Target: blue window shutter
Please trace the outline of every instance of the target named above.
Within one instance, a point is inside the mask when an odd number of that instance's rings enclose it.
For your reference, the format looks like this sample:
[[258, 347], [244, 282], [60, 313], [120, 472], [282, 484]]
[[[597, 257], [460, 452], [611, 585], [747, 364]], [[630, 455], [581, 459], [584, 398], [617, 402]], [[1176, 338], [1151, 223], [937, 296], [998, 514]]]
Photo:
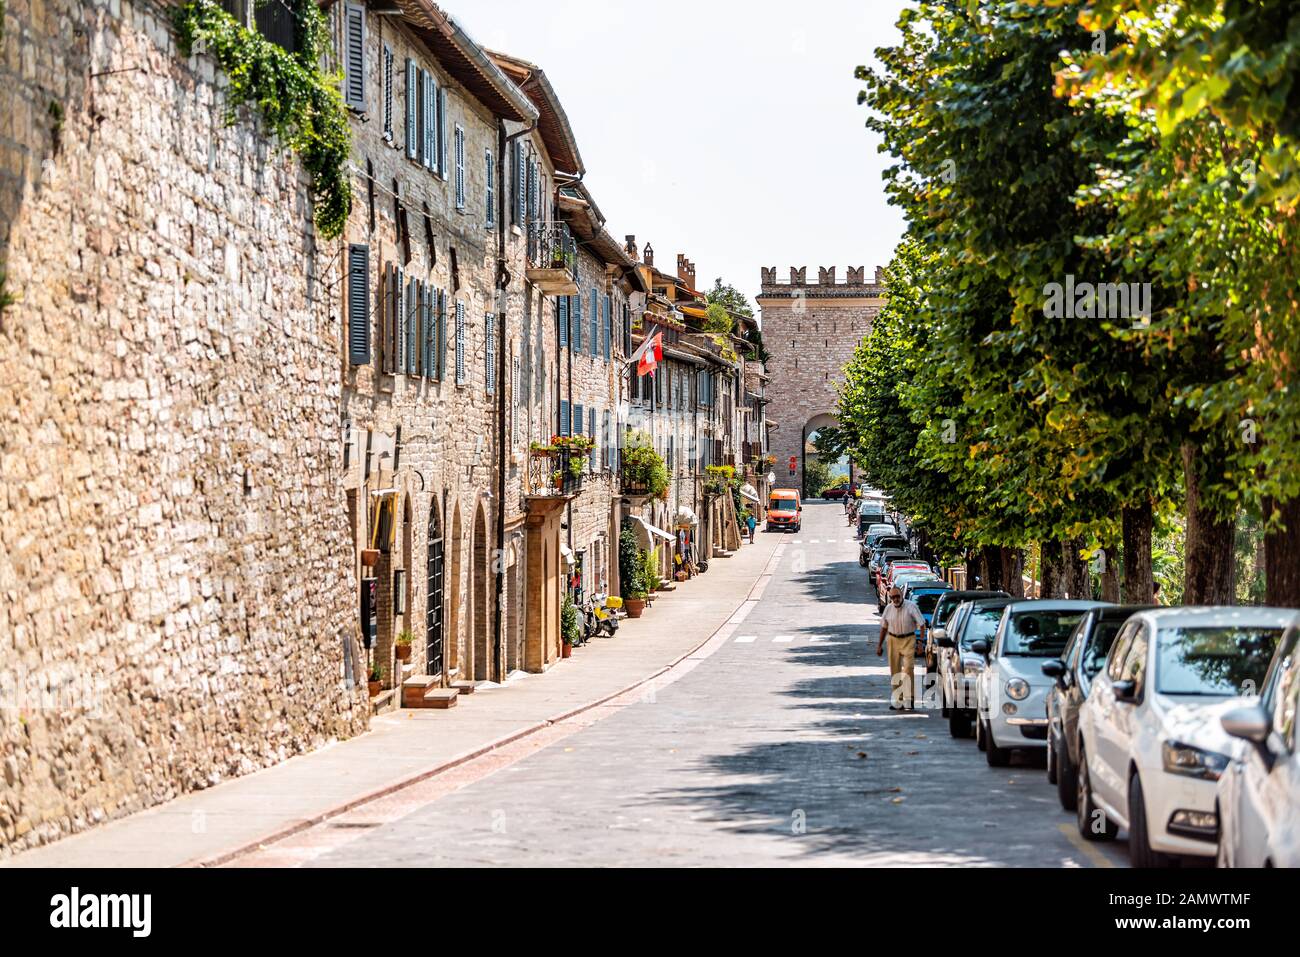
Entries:
[[486, 222], [489, 227], [494, 226], [496, 214], [495, 209], [496, 204], [495, 185], [495, 179], [496, 171], [494, 163], [492, 150], [488, 149], [485, 152], [486, 175], [485, 180], [486, 214]]
[[415, 61], [407, 57], [406, 64], [406, 81], [405, 88], [406, 110], [405, 136], [407, 157], [413, 159], [417, 158], [419, 144], [417, 139], [419, 126], [418, 109], [420, 99], [419, 92], [419, 72]]
[[[593, 407], [588, 410], [588, 436], [594, 441], [596, 437], [595, 426], [596, 428], [596, 411]], [[590, 466], [593, 471], [597, 471], [597, 447], [593, 445], [590, 455]]]
[[494, 393], [496, 382], [496, 350], [495, 317], [491, 312], [485, 315], [485, 348], [484, 352], [486, 369], [485, 373], [486, 390], [488, 394]]
[[602, 320], [603, 326], [604, 348], [603, 356], [606, 362], [611, 361], [612, 349], [611, 339], [612, 333], [612, 303], [610, 297], [606, 296], [603, 302]]
[[344, 53], [343, 57], [344, 73], [343, 91], [345, 106], [360, 111], [366, 111], [365, 66], [365, 7], [360, 4], [348, 3], [344, 5]]
[[590, 326], [591, 340], [588, 345], [589, 354], [594, 357], [598, 354], [599, 338], [598, 334], [599, 324], [598, 293], [597, 289], [593, 288], [591, 292], [591, 303]]
[[527, 216], [527, 158], [521, 142], [516, 141], [519, 147], [516, 164], [516, 211], [517, 223], [522, 226], [526, 224]]
[[422, 326], [424, 335], [423, 348], [422, 373], [425, 378], [433, 378], [436, 370], [436, 323], [432, 301], [435, 291], [425, 286], [422, 290]]
[[572, 297], [571, 314], [571, 345], [575, 352], [581, 352], [583, 348], [583, 335], [582, 294]]
[[566, 436], [570, 434], [569, 426], [570, 422], [569, 407], [569, 403], [565, 400], [561, 400], [559, 404], [559, 418], [558, 435]]
[[446, 290], [438, 290], [437, 295], [437, 352], [436, 375], [441, 382], [445, 377], [446, 329], [447, 305]]
[[351, 244], [349, 248], [349, 293], [348, 297], [349, 311], [348, 321], [349, 361], [353, 365], [367, 364], [370, 360], [369, 269], [369, 247], [363, 244]]
[[405, 371], [407, 375], [415, 375], [418, 369], [419, 333], [419, 283], [414, 277], [408, 281], [407, 294], [407, 346], [406, 353], [407, 361]]
[[582, 434], [585, 420], [584, 415], [584, 406], [581, 404], [575, 404], [572, 408], [572, 424], [570, 434], [577, 435]]
[[455, 304], [455, 377], [457, 386], [463, 384], [467, 378], [466, 355], [466, 335], [464, 302], [458, 300]]
[[445, 134], [446, 124], [446, 91], [444, 87], [439, 87], [436, 92], [436, 166], [445, 182], [449, 176], [447, 142]]
[[560, 348], [567, 348], [569, 341], [569, 296], [562, 296], [557, 298], [558, 322], [558, 340]]

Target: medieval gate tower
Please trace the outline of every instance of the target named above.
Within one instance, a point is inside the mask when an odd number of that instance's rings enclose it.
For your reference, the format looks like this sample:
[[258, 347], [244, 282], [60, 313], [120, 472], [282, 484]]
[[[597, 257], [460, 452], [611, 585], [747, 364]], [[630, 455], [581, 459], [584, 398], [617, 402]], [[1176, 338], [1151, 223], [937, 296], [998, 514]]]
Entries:
[[760, 306], [763, 338], [769, 352], [768, 417], [775, 425], [769, 439], [770, 452], [776, 456], [776, 487], [794, 487], [804, 491], [806, 457], [816, 455], [811, 438], [822, 427], [837, 424], [838, 386], [843, 380], [843, 371], [861, 340], [865, 337], [884, 302], [883, 270], [877, 269], [872, 282], [864, 280], [865, 268], [848, 268], [845, 282], [837, 282], [836, 267], [820, 268], [817, 283], [807, 282], [805, 268], [791, 268], [789, 283], [777, 282], [775, 268], [762, 268]]

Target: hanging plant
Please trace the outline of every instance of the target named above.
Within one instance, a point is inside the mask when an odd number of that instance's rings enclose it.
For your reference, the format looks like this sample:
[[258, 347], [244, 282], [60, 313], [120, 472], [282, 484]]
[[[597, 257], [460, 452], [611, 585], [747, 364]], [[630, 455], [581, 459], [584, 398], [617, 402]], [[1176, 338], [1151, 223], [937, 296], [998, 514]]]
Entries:
[[348, 172], [351, 143], [350, 127], [340, 93], [338, 76], [326, 76], [319, 66], [329, 40], [325, 17], [313, 0], [287, 0], [294, 14], [298, 50], [293, 54], [240, 24], [213, 0], [194, 0], [176, 9], [174, 19], [180, 52], [188, 58], [197, 48], [214, 56], [229, 78], [227, 123], [236, 121], [239, 106], [254, 102], [271, 133], [299, 155], [305, 169], [311, 174], [316, 225], [324, 239], [340, 237], [351, 209], [352, 192]]

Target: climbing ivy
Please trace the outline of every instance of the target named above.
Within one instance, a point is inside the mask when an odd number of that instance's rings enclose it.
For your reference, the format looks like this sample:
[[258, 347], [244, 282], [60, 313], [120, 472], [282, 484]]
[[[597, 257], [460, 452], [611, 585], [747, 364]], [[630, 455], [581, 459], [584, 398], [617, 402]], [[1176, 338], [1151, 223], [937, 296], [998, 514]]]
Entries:
[[341, 235], [350, 211], [352, 198], [348, 170], [351, 142], [350, 128], [336, 78], [326, 75], [320, 67], [329, 37], [324, 17], [314, 0], [290, 0], [297, 31], [297, 52], [291, 53], [237, 22], [213, 0], [192, 0], [174, 12], [182, 55], [206, 51], [217, 60], [230, 78], [228, 122], [234, 122], [239, 106], [255, 102], [272, 133], [301, 156], [304, 167], [312, 174], [316, 225], [324, 238], [331, 239]]

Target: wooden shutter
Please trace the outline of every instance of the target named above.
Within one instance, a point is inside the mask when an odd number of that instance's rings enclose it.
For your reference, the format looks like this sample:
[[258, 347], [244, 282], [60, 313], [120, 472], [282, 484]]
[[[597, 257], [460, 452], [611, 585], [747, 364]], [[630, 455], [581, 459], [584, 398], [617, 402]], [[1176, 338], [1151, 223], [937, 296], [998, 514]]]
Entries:
[[486, 186], [485, 192], [486, 196], [486, 222], [488, 226], [495, 226], [495, 170], [492, 151], [488, 148], [485, 152], [486, 172], [485, 182]]
[[408, 285], [407, 337], [407, 354], [406, 373], [413, 376], [419, 374], [420, 336], [421, 331], [420, 318], [420, 307], [421, 285], [418, 279], [410, 278]]
[[526, 216], [527, 190], [526, 154], [520, 141], [516, 141], [517, 151], [515, 168], [516, 208], [515, 214], [517, 223], [522, 226], [526, 225], [527, 215]]
[[445, 377], [445, 357], [447, 340], [446, 331], [447, 295], [445, 290], [439, 290], [437, 294], [437, 355], [436, 376], [441, 382]]
[[493, 394], [496, 386], [496, 350], [495, 317], [493, 313], [487, 313], [485, 317], [485, 338], [486, 390], [488, 394]]
[[420, 93], [419, 88], [419, 71], [414, 59], [406, 58], [406, 82], [405, 86], [406, 108], [405, 135], [407, 158], [417, 159], [419, 154], [419, 142], [418, 138]]
[[383, 48], [382, 80], [383, 84], [383, 126], [384, 138], [390, 142], [393, 138], [393, 62], [394, 56], [391, 48], [386, 43]]
[[422, 290], [421, 317], [421, 322], [424, 334], [422, 352], [422, 375], [426, 378], [434, 378], [436, 371], [436, 320], [434, 302], [436, 291], [430, 287], [424, 286]]
[[572, 408], [572, 417], [571, 430], [569, 434], [577, 435], [583, 432], [585, 420], [585, 410], [583, 404], [575, 404]]
[[583, 348], [583, 327], [582, 304], [583, 297], [581, 293], [571, 298], [571, 310], [570, 317], [571, 335], [570, 344], [572, 349], [577, 352], [581, 352]]
[[538, 221], [538, 202], [537, 198], [538, 188], [538, 163], [530, 158], [527, 165], [526, 184], [526, 215], [529, 222]]
[[558, 435], [566, 436], [570, 434], [569, 423], [570, 425], [569, 410], [569, 404], [567, 400], [560, 400], [559, 407], [559, 412]]
[[[588, 436], [594, 441], [596, 437], [596, 410], [593, 408], [588, 408]], [[598, 470], [597, 448], [593, 445], [590, 455], [590, 466], [593, 472]]]
[[465, 131], [458, 126], [455, 131], [455, 160], [456, 168], [455, 197], [457, 210], [463, 210], [466, 205], [465, 160]]
[[456, 384], [461, 386], [466, 380], [467, 372], [466, 361], [466, 338], [464, 302], [458, 300], [455, 305], [455, 370]]
[[599, 294], [597, 289], [593, 288], [591, 296], [591, 339], [589, 347], [590, 355], [594, 357], [598, 356], [600, 352], [599, 343]]
[[603, 345], [603, 357], [606, 362], [610, 362], [612, 347], [611, 343], [612, 329], [612, 303], [610, 297], [606, 296], [603, 302], [602, 317]]
[[362, 112], [366, 109], [365, 71], [365, 7], [359, 4], [347, 3], [344, 6], [344, 49], [343, 54], [344, 76], [343, 89], [345, 106]]
[[380, 341], [381, 357], [380, 369], [385, 373], [392, 373], [393, 342], [393, 323], [395, 314], [394, 293], [395, 282], [394, 277], [395, 268], [391, 263], [384, 268], [382, 288], [381, 327]]
[[570, 297], [566, 296], [557, 297], [558, 329], [558, 340], [560, 348], [567, 348], [569, 341], [569, 328], [570, 324], [569, 309]]
[[405, 272], [400, 266], [395, 269], [394, 293], [395, 303], [394, 350], [393, 374], [399, 374], [404, 373], [406, 366], [406, 337], [408, 321], [406, 306], [406, 291]]
[[349, 248], [348, 325], [349, 361], [353, 365], [367, 364], [370, 360], [369, 272], [369, 247], [363, 244], [351, 244]]
[[436, 134], [435, 138], [437, 167], [444, 181], [448, 180], [449, 172], [448, 167], [447, 146], [445, 134], [446, 116], [446, 89], [439, 86], [436, 92]]

